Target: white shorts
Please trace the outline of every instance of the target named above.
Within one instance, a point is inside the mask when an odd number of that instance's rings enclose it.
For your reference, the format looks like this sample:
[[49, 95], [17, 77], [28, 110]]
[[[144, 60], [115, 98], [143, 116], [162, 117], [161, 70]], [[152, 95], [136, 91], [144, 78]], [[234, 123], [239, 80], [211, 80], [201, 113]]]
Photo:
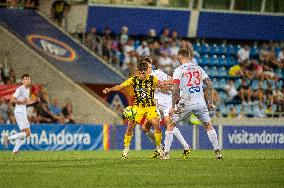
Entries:
[[155, 106], [157, 106], [157, 110], [158, 114], [161, 118], [168, 116], [169, 116], [169, 113], [172, 107], [172, 98], [170, 97], [164, 97], [166, 98], [162, 98], [158, 99], [157, 105]]
[[22, 130], [28, 128], [30, 128], [30, 124], [27, 118], [27, 114], [23, 113], [15, 112], [14, 115], [19, 128]]
[[194, 104], [196, 105], [190, 104], [186, 101], [188, 100], [182, 100], [176, 105], [176, 109], [174, 113], [171, 118], [174, 123], [176, 123], [192, 114], [196, 115], [196, 116], [202, 123], [206, 123], [210, 122], [210, 119], [208, 109], [206, 105], [207, 104]]

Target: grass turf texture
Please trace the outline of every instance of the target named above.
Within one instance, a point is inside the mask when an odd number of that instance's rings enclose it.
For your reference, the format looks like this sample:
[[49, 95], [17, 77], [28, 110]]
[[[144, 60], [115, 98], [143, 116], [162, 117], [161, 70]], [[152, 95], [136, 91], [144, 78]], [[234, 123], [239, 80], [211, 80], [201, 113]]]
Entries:
[[224, 160], [216, 160], [213, 151], [192, 151], [189, 159], [185, 160], [181, 159], [181, 151], [172, 151], [170, 160], [165, 161], [157, 159], [150, 159], [151, 151], [130, 151], [128, 159], [120, 159], [121, 151], [112, 151], [108, 152], [98, 151], [66, 151], [52, 152], [46, 151], [42, 152], [22, 152], [16, 156], [12, 156], [10, 152], [4, 151], [0, 152], [0, 188], [13, 187], [41, 188], [46, 187], [78, 187], [82, 188], [87, 187], [250, 187], [284, 187], [284, 150], [227, 150], [222, 152]]

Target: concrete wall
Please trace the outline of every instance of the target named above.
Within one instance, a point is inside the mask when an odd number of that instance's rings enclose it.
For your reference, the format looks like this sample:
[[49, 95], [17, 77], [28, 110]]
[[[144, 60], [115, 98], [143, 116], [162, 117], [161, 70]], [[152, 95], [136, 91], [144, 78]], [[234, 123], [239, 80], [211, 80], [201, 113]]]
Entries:
[[74, 109], [74, 117], [78, 122], [98, 124], [105, 123], [115, 124], [120, 122], [120, 118], [112, 111], [107, 107], [98, 99], [91, 95], [77, 84], [67, 77], [44, 59], [35, 53], [32, 49], [21, 42], [12, 34], [5, 29], [0, 26], [0, 54], [9, 54], [8, 59], [11, 64], [15, 70], [18, 78], [24, 73], [29, 73], [32, 77], [33, 83], [39, 83], [46, 87], [51, 98], [56, 97], [63, 102], [67, 98], [71, 99], [73, 103]]

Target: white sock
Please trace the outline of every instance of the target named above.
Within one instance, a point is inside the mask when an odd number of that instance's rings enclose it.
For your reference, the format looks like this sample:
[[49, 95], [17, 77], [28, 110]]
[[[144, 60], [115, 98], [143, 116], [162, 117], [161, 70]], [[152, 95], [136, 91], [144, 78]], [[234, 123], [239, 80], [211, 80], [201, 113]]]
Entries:
[[24, 142], [24, 139], [16, 139], [16, 142], [14, 147], [13, 152], [18, 152], [19, 150], [19, 149]]
[[155, 144], [156, 141], [155, 137], [154, 132], [151, 128], [150, 131], [146, 133], [147, 136], [152, 143]]
[[173, 139], [173, 131], [166, 131], [165, 134], [165, 142], [164, 140], [165, 148], [165, 152], [169, 153]]
[[24, 132], [21, 132], [17, 133], [8, 137], [9, 140], [20, 139], [26, 138], [26, 133]]
[[174, 127], [173, 132], [173, 134], [178, 140], [182, 145], [184, 148], [184, 150], [188, 150], [189, 148], [189, 146], [182, 135], [178, 128]]
[[208, 132], [207, 133], [209, 139], [213, 146], [214, 150], [220, 149], [219, 148], [219, 146], [216, 132], [214, 128], [213, 129], [213, 130], [206, 131]]

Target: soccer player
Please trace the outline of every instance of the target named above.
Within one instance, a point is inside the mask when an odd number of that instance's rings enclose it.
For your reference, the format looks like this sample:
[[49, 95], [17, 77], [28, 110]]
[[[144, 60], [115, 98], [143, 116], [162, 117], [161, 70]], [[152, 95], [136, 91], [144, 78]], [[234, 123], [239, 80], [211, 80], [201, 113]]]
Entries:
[[27, 116], [26, 106], [34, 103], [38, 101], [38, 99], [32, 100], [30, 100], [29, 95], [30, 91], [29, 89], [31, 81], [31, 77], [27, 74], [23, 74], [25, 75], [22, 75], [22, 85], [16, 89], [15, 93], [13, 95], [10, 100], [10, 102], [16, 104], [14, 112], [14, 115], [18, 126], [21, 131], [21, 132], [15, 134], [10, 136], [6, 136], [4, 137], [4, 141], [3, 143], [5, 147], [8, 147], [10, 139], [11, 140], [16, 140], [16, 143], [13, 150], [13, 154], [17, 154], [19, 151], [19, 149], [24, 142], [25, 138], [29, 137], [31, 133], [30, 129], [30, 125]]
[[[132, 77], [127, 80], [121, 84], [115, 86], [111, 88], [105, 88], [103, 92], [106, 93], [113, 91], [118, 91], [128, 86], [132, 86], [134, 91], [134, 103], [133, 108], [137, 109], [137, 113], [135, 117], [135, 124], [140, 123], [144, 115], [146, 116], [146, 120], [150, 122], [154, 127], [155, 133], [154, 133], [157, 152], [161, 155], [163, 154], [161, 143], [161, 139], [162, 135], [159, 123], [159, 117], [156, 110], [156, 105], [154, 99], [154, 93], [155, 89], [158, 85], [158, 79], [154, 76], [148, 74], [148, 64], [144, 59], [139, 59], [137, 66], [138, 71], [138, 75]], [[133, 126], [128, 127], [125, 135], [124, 142], [124, 148], [122, 156], [123, 158], [127, 158], [129, 150], [129, 146], [132, 138]]]
[[[194, 113], [203, 124], [205, 129], [206, 129], [208, 137], [214, 148], [217, 160], [222, 158], [219, 146], [216, 132], [212, 125], [209, 115], [208, 109], [209, 107], [209, 110], [214, 110], [215, 106], [213, 105], [212, 94], [212, 84], [208, 76], [202, 68], [197, 65], [192, 64], [190, 61], [190, 51], [186, 49], [180, 49], [178, 53], [178, 59], [182, 65], [175, 69], [173, 77], [173, 88], [171, 116], [172, 122], [167, 128], [165, 135], [165, 151], [164, 155], [161, 159], [169, 159], [170, 155], [170, 148], [172, 143], [173, 137], [173, 129], [176, 123], [188, 116]], [[203, 81], [207, 85], [208, 91], [208, 97], [207, 95], [208, 104], [208, 108], [207, 107], [206, 103], [204, 99], [203, 86]]]
[[[158, 113], [160, 116], [162, 120], [163, 117], [166, 127], [169, 126], [170, 122], [170, 118], [169, 113], [172, 107], [172, 96], [171, 91], [172, 87], [168, 87], [166, 86], [164, 87], [156, 88], [154, 96], [156, 103]], [[157, 77], [160, 82], [169, 81], [169, 84], [172, 80], [173, 79], [161, 70], [160, 69], [154, 70], [152, 68], [152, 61], [151, 57], [146, 56], [148, 57], [144, 57], [145, 61], [147, 61], [149, 66], [148, 70], [150, 74]], [[173, 134], [178, 140], [184, 148], [183, 156], [181, 157], [185, 158], [188, 158], [189, 156], [190, 151], [190, 147], [185, 140], [178, 128], [174, 127], [173, 130]], [[156, 158], [160, 155], [159, 154], [156, 150], [152, 156], [152, 158]], [[145, 134], [150, 135], [148, 134], [152, 131], [150, 130]], [[152, 137], [147, 136], [150, 138]]]

